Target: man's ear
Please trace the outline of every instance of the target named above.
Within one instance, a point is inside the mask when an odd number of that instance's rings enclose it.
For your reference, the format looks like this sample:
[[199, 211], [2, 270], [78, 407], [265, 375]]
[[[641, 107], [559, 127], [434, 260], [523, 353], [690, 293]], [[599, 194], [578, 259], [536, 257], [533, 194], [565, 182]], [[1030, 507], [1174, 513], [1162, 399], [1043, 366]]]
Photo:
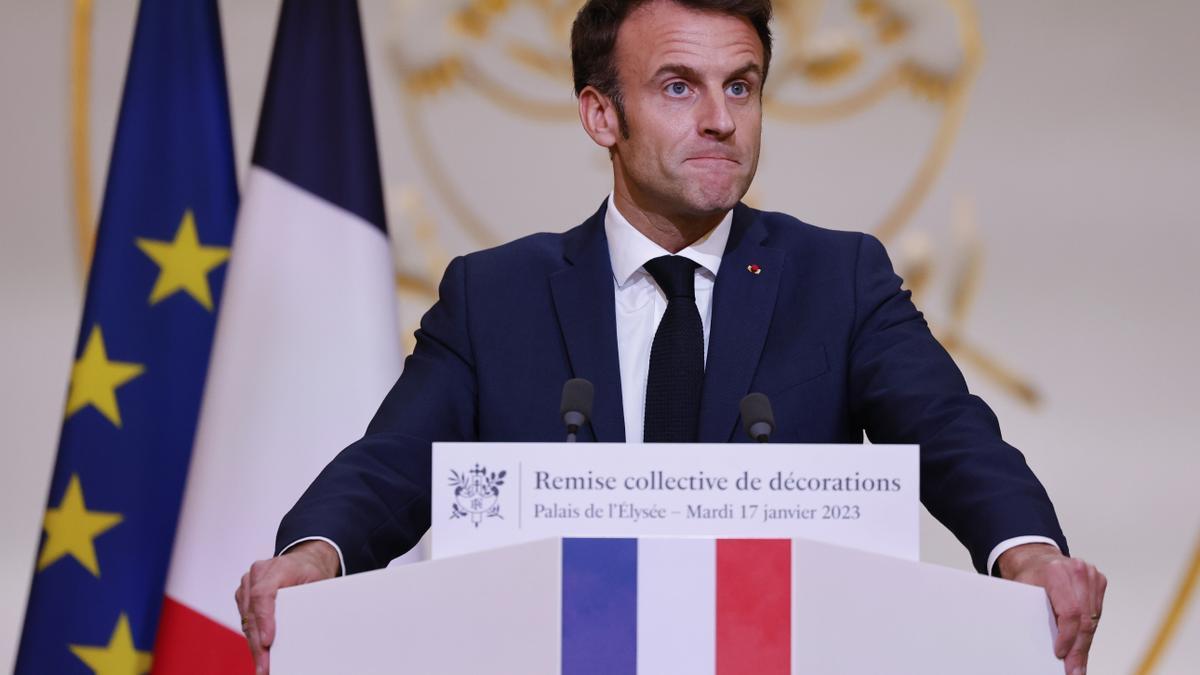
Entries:
[[583, 89], [579, 95], [579, 116], [584, 129], [595, 143], [610, 150], [615, 146], [620, 136], [619, 121], [615, 105], [611, 98], [603, 94], [595, 88], [589, 85]]

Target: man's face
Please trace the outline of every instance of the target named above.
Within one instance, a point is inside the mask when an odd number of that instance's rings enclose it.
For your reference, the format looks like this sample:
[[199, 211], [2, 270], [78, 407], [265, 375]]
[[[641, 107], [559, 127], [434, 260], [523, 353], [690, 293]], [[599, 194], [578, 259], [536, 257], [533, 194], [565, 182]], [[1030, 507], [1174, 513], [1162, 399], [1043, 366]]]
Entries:
[[693, 11], [668, 0], [657, 0], [632, 12], [619, 28], [615, 51], [618, 76], [630, 137], [620, 137], [613, 148], [615, 168], [634, 200], [666, 216], [704, 216], [729, 210], [744, 196], [756, 171], [761, 139], [761, 91], [764, 63], [762, 43], [752, 25], [743, 18], [712, 12]]

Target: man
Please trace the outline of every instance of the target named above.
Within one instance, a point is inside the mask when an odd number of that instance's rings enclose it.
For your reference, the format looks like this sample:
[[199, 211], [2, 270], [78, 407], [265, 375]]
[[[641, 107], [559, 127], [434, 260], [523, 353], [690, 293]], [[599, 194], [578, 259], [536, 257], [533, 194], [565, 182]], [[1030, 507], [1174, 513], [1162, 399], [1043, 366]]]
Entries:
[[598, 391], [591, 426], [580, 434], [597, 440], [736, 441], [736, 402], [750, 390], [770, 394], [778, 415], [777, 440], [799, 442], [861, 442], [864, 429], [875, 442], [920, 443], [922, 501], [969, 549], [978, 570], [1047, 588], [1059, 624], [1055, 648], [1069, 675], [1084, 672], [1107, 581], [1092, 565], [1070, 558], [1051, 503], [1019, 452], [1002, 442], [992, 411], [968, 392], [961, 376], [909, 300], [878, 241], [865, 235], [821, 230], [784, 215], [759, 212], [739, 204], [756, 171], [761, 136], [761, 94], [770, 61], [769, 0], [590, 0], [581, 11], [572, 30], [572, 55], [581, 122], [591, 138], [611, 153], [614, 191], [593, 218], [566, 233], [538, 235], [452, 261], [442, 283], [439, 301], [424, 318], [405, 370], [363, 437], [330, 463], [280, 525], [277, 558], [254, 563], [235, 594], [259, 672], [265, 672], [274, 635], [274, 596], [279, 588], [382, 566], [415, 543], [428, 526], [431, 441], [560, 440], [556, 395], [569, 376], [593, 380]]

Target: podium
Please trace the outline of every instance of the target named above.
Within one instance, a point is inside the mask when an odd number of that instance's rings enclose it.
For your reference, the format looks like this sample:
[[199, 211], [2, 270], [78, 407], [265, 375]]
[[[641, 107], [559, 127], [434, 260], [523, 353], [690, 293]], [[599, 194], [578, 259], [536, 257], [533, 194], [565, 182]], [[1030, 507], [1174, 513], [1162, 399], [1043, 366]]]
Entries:
[[946, 673], [1060, 675], [1063, 666], [1053, 655], [1054, 621], [1043, 589], [944, 567], [899, 559], [806, 540], [681, 538], [599, 539], [553, 538], [433, 561], [375, 571], [281, 590], [277, 599], [277, 637], [270, 656], [273, 674], [348, 673], [495, 674], [499, 675], [814, 674]]

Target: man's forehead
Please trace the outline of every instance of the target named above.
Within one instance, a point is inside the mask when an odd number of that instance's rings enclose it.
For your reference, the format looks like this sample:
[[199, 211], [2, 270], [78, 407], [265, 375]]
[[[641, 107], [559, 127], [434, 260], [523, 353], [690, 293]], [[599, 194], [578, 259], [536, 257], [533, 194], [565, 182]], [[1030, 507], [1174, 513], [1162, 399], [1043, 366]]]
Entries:
[[618, 31], [616, 50], [619, 59], [639, 69], [654, 72], [663, 64], [681, 63], [701, 72], [712, 68], [740, 69], [749, 62], [757, 65], [762, 70], [763, 46], [755, 29], [746, 18], [726, 13], [692, 9], [667, 0], [654, 0], [636, 9], [623, 21]]

